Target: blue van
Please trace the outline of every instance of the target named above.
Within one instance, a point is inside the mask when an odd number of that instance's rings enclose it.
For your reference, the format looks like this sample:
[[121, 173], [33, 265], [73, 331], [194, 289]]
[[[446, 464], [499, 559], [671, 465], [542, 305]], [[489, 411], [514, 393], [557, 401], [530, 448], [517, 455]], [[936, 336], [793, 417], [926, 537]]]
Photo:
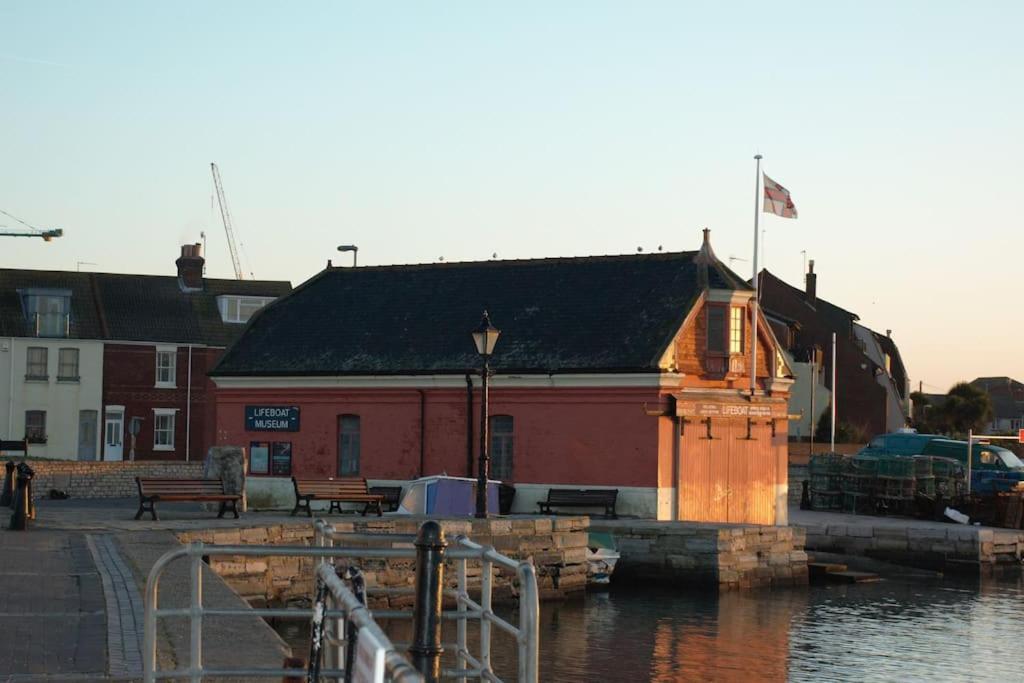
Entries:
[[[978, 493], [987, 493], [1013, 490], [1024, 478], [1024, 463], [1010, 450], [987, 443], [974, 443], [972, 449], [972, 473], [971, 490]], [[875, 436], [858, 454], [875, 455], [929, 455], [954, 459], [966, 466], [967, 458], [967, 442], [952, 439], [939, 435], [918, 434], [909, 430]]]

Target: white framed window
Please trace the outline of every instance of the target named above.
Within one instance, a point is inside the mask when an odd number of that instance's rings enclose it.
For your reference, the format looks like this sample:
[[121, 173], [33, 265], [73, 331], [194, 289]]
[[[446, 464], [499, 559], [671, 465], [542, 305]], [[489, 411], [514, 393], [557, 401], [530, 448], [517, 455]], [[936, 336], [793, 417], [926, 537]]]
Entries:
[[48, 349], [45, 347], [28, 347], [26, 358], [26, 380], [48, 380]]
[[744, 308], [736, 306], [732, 306], [730, 312], [729, 343], [729, 352], [732, 354], [742, 354], [744, 351]]
[[230, 323], [244, 324], [260, 309], [274, 300], [274, 297], [242, 296], [232, 295], [223, 295], [218, 297], [218, 306], [223, 322]]
[[175, 430], [177, 409], [161, 408], [156, 408], [154, 411], [154, 451], [173, 451], [175, 448]]
[[176, 388], [176, 367], [177, 347], [171, 346], [158, 346], [156, 349], [156, 382], [155, 386], [158, 388]]
[[46, 411], [40, 410], [30, 410], [25, 412], [25, 439], [30, 443], [35, 443], [39, 444], [46, 443]]
[[514, 417], [506, 415], [495, 415], [490, 417], [490, 474], [492, 478], [502, 481], [511, 481], [513, 477], [514, 445]]
[[68, 381], [75, 382], [79, 381], [79, 349], [75, 348], [59, 348], [57, 381]]

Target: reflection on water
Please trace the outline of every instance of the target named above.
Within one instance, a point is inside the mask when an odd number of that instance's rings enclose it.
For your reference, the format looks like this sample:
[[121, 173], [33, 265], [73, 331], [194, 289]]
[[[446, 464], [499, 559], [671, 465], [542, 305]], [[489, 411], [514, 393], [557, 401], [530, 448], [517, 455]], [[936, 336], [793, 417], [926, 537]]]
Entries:
[[[985, 583], [884, 581], [884, 583], [712, 594], [666, 588], [618, 589], [563, 603], [546, 603], [541, 606], [541, 677], [542, 681], [669, 681], [740, 680], [795, 681], [1022, 680], [1021, 625], [1024, 585], [1019, 579]], [[515, 670], [515, 644], [495, 631], [494, 662], [506, 675]], [[305, 656], [307, 637], [300, 628], [281, 626], [281, 631]], [[409, 623], [387, 623], [388, 634], [396, 641], [408, 641]], [[445, 641], [454, 641], [454, 628], [446, 626]]]

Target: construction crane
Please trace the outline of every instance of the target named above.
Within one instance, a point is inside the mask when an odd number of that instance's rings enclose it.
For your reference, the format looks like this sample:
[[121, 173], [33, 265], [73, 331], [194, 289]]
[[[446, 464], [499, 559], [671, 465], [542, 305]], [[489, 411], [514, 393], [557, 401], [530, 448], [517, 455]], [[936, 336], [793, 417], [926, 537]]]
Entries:
[[244, 276], [240, 261], [234, 236], [232, 224], [218, 168], [214, 162], [210, 164], [223, 223], [226, 235], [236, 280], [243, 280]]
[[27, 227], [29, 231], [21, 230], [0, 230], [0, 236], [7, 237], [33, 237], [42, 238], [45, 242], [49, 242], [63, 235], [63, 230], [58, 228], [46, 230], [42, 230], [35, 227], [5, 211], [0, 210], [0, 214], [7, 216]]

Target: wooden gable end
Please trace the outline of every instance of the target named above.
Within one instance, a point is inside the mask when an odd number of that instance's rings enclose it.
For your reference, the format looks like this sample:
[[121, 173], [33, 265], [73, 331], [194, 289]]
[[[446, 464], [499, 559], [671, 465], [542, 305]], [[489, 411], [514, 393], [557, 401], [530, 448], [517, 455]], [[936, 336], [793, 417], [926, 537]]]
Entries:
[[[751, 306], [747, 305], [710, 302], [703, 296], [696, 304], [676, 335], [662, 362], [662, 368], [682, 373], [686, 385], [712, 388], [749, 389], [749, 368], [752, 344], [751, 336], [752, 326]], [[759, 320], [757, 362], [757, 375], [760, 387], [764, 387], [763, 381], [773, 378], [777, 359], [777, 344], [762, 314]], [[741, 308], [743, 319], [743, 352], [738, 354], [729, 352], [729, 333], [731, 308]], [[718, 345], [719, 351], [709, 348], [709, 309], [716, 306], [724, 309], [719, 315], [726, 323], [721, 332], [725, 337]], [[783, 368], [783, 374], [788, 374], [788, 369]]]

